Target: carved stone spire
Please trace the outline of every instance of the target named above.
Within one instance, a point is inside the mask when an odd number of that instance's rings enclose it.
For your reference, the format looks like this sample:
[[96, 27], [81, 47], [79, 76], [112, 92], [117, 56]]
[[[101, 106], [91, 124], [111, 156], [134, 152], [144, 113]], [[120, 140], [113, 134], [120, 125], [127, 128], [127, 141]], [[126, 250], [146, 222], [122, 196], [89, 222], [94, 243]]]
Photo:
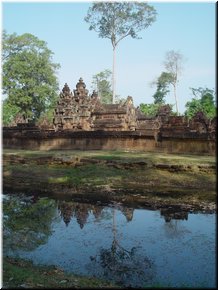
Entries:
[[77, 82], [76, 89], [74, 91], [74, 96], [85, 97], [89, 96], [88, 95], [88, 89], [87, 91], [86, 86], [82, 78], [80, 78], [78, 84]]
[[70, 89], [67, 83], [65, 83], [64, 88], [63, 86], [62, 92], [65, 94], [70, 94]]

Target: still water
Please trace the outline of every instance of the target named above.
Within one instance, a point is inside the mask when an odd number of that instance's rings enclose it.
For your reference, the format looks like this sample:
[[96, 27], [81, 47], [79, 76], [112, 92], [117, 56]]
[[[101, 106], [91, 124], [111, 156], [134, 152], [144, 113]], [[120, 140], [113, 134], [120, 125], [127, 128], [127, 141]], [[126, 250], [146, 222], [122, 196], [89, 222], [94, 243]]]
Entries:
[[173, 213], [169, 210], [156, 211], [126, 207], [120, 204], [112, 204], [105, 206], [98, 204], [79, 203], [79, 202], [54, 199], [45, 197], [41, 198], [35, 196], [15, 195], [5, 195], [3, 197], [3, 254], [32, 260], [36, 264], [55, 265], [69, 272], [111, 280], [123, 286], [141, 287], [150, 286], [183, 287], [216, 287], [215, 265], [216, 261], [215, 234], [215, 214]]

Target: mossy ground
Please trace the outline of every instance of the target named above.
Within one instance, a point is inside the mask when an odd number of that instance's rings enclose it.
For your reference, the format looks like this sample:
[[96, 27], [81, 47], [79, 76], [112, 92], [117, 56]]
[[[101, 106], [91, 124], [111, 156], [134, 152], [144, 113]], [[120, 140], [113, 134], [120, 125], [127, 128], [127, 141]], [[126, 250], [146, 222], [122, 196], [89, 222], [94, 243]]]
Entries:
[[[109, 151], [46, 151], [4, 150], [3, 158], [11, 155], [24, 159], [19, 163], [4, 162], [3, 179], [3, 185], [6, 190], [23, 191], [38, 191], [41, 193], [68, 194], [92, 199], [92, 197], [104, 199], [104, 196], [105, 192], [110, 193], [105, 198], [108, 199], [123, 201], [133, 201], [142, 203], [143, 201], [179, 203], [216, 202], [216, 161], [214, 156], [205, 156], [174, 154]], [[55, 164], [51, 159], [46, 163], [41, 165], [37, 164], [37, 160], [48, 157], [63, 160], [75, 160], [83, 161], [78, 163], [60, 162], [60, 164]]]

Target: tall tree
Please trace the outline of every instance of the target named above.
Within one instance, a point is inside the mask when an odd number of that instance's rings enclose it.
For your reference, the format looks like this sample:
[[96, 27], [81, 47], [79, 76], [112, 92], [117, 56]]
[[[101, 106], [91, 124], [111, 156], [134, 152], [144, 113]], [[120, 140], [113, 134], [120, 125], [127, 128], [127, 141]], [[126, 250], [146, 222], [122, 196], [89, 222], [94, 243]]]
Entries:
[[108, 104], [112, 103], [112, 95], [111, 82], [109, 79], [112, 73], [110, 70], [107, 69], [93, 76], [93, 82], [92, 80], [93, 88], [98, 91], [98, 96], [99, 96], [102, 103]]
[[166, 53], [166, 57], [164, 63], [165, 68], [167, 72], [171, 74], [172, 78], [170, 83], [172, 84], [174, 92], [175, 101], [177, 114], [178, 114], [178, 108], [177, 91], [177, 87], [179, 80], [179, 75], [181, 74], [182, 68], [182, 64], [184, 61], [184, 57], [181, 53], [177, 51], [171, 50]]
[[215, 94], [214, 90], [206, 88], [198, 87], [200, 88], [191, 88], [192, 92], [194, 96], [191, 101], [187, 102], [185, 106], [186, 108], [185, 114], [188, 118], [192, 118], [197, 112], [203, 112], [208, 118], [212, 118], [216, 116]]
[[157, 86], [157, 89], [154, 95], [153, 96], [154, 100], [154, 104], [164, 104], [165, 102], [166, 95], [168, 94], [169, 90], [169, 86], [173, 80], [173, 77], [171, 73], [166, 72], [162, 72], [160, 76], [158, 77], [156, 81], [152, 82]]
[[88, 11], [85, 21], [90, 24], [89, 30], [93, 30], [97, 32], [100, 38], [106, 38], [110, 39], [113, 49], [113, 62], [112, 79], [113, 101], [114, 102], [116, 92], [115, 91], [115, 74], [116, 52], [116, 48], [120, 41], [129, 36], [133, 38], [139, 39], [138, 32], [150, 26], [156, 19], [156, 10], [151, 6], [146, 3], [134, 2], [98, 2], [92, 4]]
[[26, 33], [22, 35], [12, 34], [11, 35], [4, 32], [3, 35], [2, 58], [3, 64], [3, 92], [6, 96], [9, 103], [19, 108], [25, 119], [38, 119], [41, 113], [45, 112], [54, 102], [58, 96], [57, 95], [58, 84], [56, 74], [55, 76], [56, 70], [59, 68], [59, 64], [53, 63], [52, 58], [53, 52], [47, 48], [47, 44], [33, 35]]

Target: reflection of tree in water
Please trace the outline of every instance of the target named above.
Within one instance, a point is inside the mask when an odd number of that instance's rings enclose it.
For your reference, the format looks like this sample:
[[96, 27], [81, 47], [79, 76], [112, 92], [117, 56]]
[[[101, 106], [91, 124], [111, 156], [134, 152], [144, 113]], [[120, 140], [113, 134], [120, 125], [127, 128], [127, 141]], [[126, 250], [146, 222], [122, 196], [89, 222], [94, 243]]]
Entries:
[[[154, 266], [152, 261], [145, 255], [141, 252], [139, 247], [133, 247], [130, 249], [123, 247], [118, 239], [118, 235], [116, 227], [115, 214], [115, 208], [112, 209], [112, 216], [109, 212], [107, 206], [105, 211], [103, 206], [84, 203], [80, 203], [71, 201], [59, 201], [58, 204], [60, 215], [67, 226], [74, 217], [82, 230], [87, 221], [90, 214], [92, 214], [97, 221], [105, 220], [113, 218], [112, 228], [113, 238], [111, 247], [107, 249], [101, 248], [98, 254], [94, 257], [90, 257], [91, 261], [90, 268], [90, 272], [94, 275], [100, 276], [110, 280], [117, 281], [115, 282], [127, 286], [137, 286], [135, 285], [143, 286], [147, 281], [151, 282], [154, 275]], [[126, 207], [125, 206], [116, 204], [116, 208], [126, 217], [126, 221], [130, 222], [133, 218], [134, 209]]]
[[94, 257], [90, 257], [91, 261], [96, 265], [91, 268], [96, 270], [98, 274], [100, 271], [105, 279], [109, 279], [127, 287], [139, 287], [143, 286], [147, 282], [151, 282], [153, 278], [154, 274], [154, 265], [152, 261], [145, 255], [141, 254], [139, 247], [133, 247], [129, 250], [123, 247], [118, 240], [117, 235], [115, 215], [115, 210], [113, 207], [113, 225], [112, 229], [113, 235], [113, 239], [111, 247], [107, 249], [102, 248], [99, 253]]
[[51, 224], [55, 216], [56, 210], [56, 205], [54, 200], [43, 198], [36, 200], [32, 197], [18, 196], [5, 196], [3, 199], [3, 245], [4, 251], [12, 250], [13, 251], [20, 249], [29, 251], [33, 250], [40, 245], [45, 244], [48, 238], [52, 234]]
[[162, 216], [164, 216], [165, 222], [164, 227], [166, 235], [169, 238], [176, 238], [181, 236], [189, 232], [181, 223], [180, 221], [183, 220], [188, 220], [188, 212], [182, 211], [175, 208], [168, 208], [164, 209], [160, 209], [162, 210], [160, 212]]
[[190, 231], [186, 229], [184, 225], [182, 224], [180, 220], [175, 219], [171, 219], [169, 222], [165, 222], [164, 227], [166, 236], [169, 238], [178, 238], [188, 233], [190, 233]]

